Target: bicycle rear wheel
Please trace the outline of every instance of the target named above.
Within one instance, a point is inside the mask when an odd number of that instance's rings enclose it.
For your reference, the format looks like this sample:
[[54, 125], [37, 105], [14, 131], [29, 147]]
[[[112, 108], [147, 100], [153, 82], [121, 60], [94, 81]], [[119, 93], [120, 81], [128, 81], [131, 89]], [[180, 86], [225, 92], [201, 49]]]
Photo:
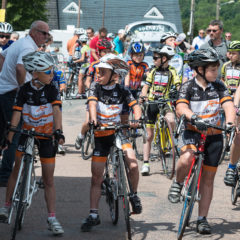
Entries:
[[71, 73], [68, 80], [67, 81], [66, 93], [66, 97], [64, 98], [68, 99], [71, 99], [72, 87], [74, 83], [74, 75], [75, 74]]
[[26, 209], [26, 204], [27, 203], [23, 202], [24, 198], [26, 195], [26, 186], [29, 174], [29, 169], [31, 161], [31, 156], [27, 155], [25, 155], [23, 160], [24, 162], [24, 166], [22, 180], [20, 184], [19, 185], [19, 201], [17, 205], [17, 211], [14, 225], [11, 239], [14, 240], [16, 236], [17, 230], [21, 230]]
[[203, 157], [200, 154], [197, 165], [194, 168], [193, 166], [192, 172], [185, 194], [184, 198], [183, 207], [180, 219], [178, 231], [178, 240], [181, 240], [183, 236], [186, 226], [188, 226], [192, 213], [196, 199], [196, 195], [198, 182], [199, 177], [202, 167], [202, 163], [203, 159], [199, 159]]
[[175, 171], [175, 160], [176, 156], [174, 140], [173, 136], [173, 132], [170, 124], [168, 120], [165, 118], [162, 126], [164, 126], [160, 128], [160, 144], [162, 159], [163, 170], [166, 175], [169, 179], [172, 179], [174, 175]]
[[94, 147], [94, 136], [91, 135], [90, 131], [87, 131], [87, 132], [83, 140], [81, 149], [82, 157], [85, 160], [87, 160], [92, 156]]
[[130, 220], [130, 212], [129, 201], [130, 189], [128, 184], [128, 180], [125, 166], [124, 159], [122, 151], [119, 151], [119, 160], [120, 166], [118, 167], [119, 177], [120, 175], [119, 182], [120, 180], [119, 186], [121, 186], [121, 193], [123, 201], [123, 207], [125, 220], [126, 226], [126, 231], [127, 237], [128, 239], [132, 239], [131, 227]]

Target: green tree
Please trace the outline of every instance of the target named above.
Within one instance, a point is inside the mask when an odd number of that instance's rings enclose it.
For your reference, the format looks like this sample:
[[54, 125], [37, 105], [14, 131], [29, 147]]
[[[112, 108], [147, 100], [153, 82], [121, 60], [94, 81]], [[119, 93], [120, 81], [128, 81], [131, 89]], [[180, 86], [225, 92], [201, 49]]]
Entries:
[[14, 29], [18, 31], [28, 29], [33, 21], [38, 20], [48, 21], [47, 20], [46, 13], [47, 9], [45, 8], [47, 0], [9, 0], [7, 1], [6, 14], [6, 21], [12, 24]]
[[[195, 10], [194, 29], [194, 36], [198, 35], [198, 29], [207, 29], [208, 25], [211, 20], [216, 19], [216, 0], [196, 0]], [[240, 33], [238, 29], [239, 25], [240, 17], [240, 1], [235, 1], [235, 3], [227, 4], [221, 6], [220, 13], [220, 20], [222, 20], [224, 24], [224, 32], [228, 31], [232, 33], [232, 39], [235, 40], [237, 39], [240, 40]], [[189, 30], [190, 9], [191, 5], [191, 0], [179, 0], [179, 4], [180, 4], [183, 29], [185, 33]], [[229, 0], [221, 0], [221, 4], [224, 3], [229, 2]]]

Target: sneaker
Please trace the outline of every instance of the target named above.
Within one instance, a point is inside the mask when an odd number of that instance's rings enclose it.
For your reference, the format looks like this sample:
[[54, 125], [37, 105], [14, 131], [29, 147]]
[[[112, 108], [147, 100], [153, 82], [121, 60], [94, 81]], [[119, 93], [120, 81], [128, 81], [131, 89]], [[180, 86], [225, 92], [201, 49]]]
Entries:
[[51, 220], [51, 218], [47, 220], [48, 226], [48, 230], [52, 231], [53, 235], [61, 235], [65, 232], [64, 231], [61, 225], [57, 219], [56, 218], [52, 218]]
[[0, 222], [7, 222], [7, 221], [9, 217], [10, 207], [3, 207], [1, 208], [0, 209]]
[[172, 203], [176, 203], [180, 202], [181, 192], [183, 185], [176, 182], [176, 180], [174, 180], [169, 190], [168, 195], [168, 200]]
[[142, 167], [141, 172], [142, 176], [148, 176], [150, 172], [150, 167], [149, 163], [144, 163]]
[[82, 145], [83, 139], [79, 138], [79, 136], [77, 136], [75, 143], [75, 147], [78, 151], [80, 149]]
[[65, 149], [62, 147], [64, 146], [59, 144], [58, 147], [58, 153], [64, 155], [65, 153]]
[[205, 216], [203, 219], [199, 220], [197, 220], [197, 232], [201, 234], [211, 234], [211, 228]]
[[84, 232], [89, 232], [93, 226], [99, 225], [101, 223], [100, 220], [99, 215], [97, 215], [97, 218], [93, 218], [90, 214], [86, 219], [83, 220], [81, 227], [81, 231]]
[[79, 93], [74, 97], [77, 99], [83, 99], [83, 98], [82, 94], [79, 94]]
[[225, 185], [232, 187], [235, 187], [237, 181], [237, 177], [236, 170], [231, 169], [233, 168], [228, 168], [225, 175], [224, 180]]
[[136, 195], [138, 194], [134, 194], [130, 195], [129, 199], [132, 206], [133, 213], [136, 214], [140, 214], [142, 211], [142, 207], [140, 198]]

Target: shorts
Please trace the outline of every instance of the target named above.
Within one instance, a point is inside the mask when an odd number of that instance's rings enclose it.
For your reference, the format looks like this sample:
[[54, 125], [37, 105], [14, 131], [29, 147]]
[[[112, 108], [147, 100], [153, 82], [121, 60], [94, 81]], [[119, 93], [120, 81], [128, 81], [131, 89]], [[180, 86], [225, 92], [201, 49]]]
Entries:
[[[147, 127], [152, 128], [154, 128], [159, 112], [158, 104], [150, 104], [148, 105], [147, 114]], [[169, 105], [167, 104], [166, 103], [163, 109], [163, 113], [164, 115], [168, 112], [172, 112], [172, 111]]]
[[[212, 168], [213, 172], [215, 167], [215, 172], [219, 162], [222, 153], [223, 145], [223, 138], [222, 134], [217, 134], [219, 135], [208, 135], [206, 139], [205, 145], [204, 156], [205, 154], [204, 161], [204, 165], [210, 167], [209, 170]], [[195, 153], [197, 151], [197, 147], [196, 147], [200, 139], [201, 135], [202, 134], [194, 131], [187, 130], [184, 130], [180, 136], [179, 139], [178, 145], [182, 152], [188, 149], [192, 149]]]
[[[122, 115], [128, 115], [130, 113], [130, 109], [128, 105], [128, 104], [125, 103], [123, 104]], [[138, 100], [139, 96], [141, 92], [138, 90], [130, 90], [130, 91], [135, 99]]]
[[88, 69], [88, 67], [81, 67], [79, 72], [80, 74], [84, 74], [85, 75]]
[[[41, 163], [44, 164], [54, 164], [55, 162], [55, 158], [57, 150], [57, 145], [54, 144], [53, 140], [49, 139], [36, 139], [35, 137], [35, 144], [37, 145], [39, 153]], [[25, 147], [27, 136], [25, 135], [21, 135], [19, 140], [19, 144], [16, 152], [16, 156], [20, 157], [23, 154]]]
[[[112, 135], [101, 137], [96, 137], [94, 138], [95, 142], [95, 147], [93, 153], [92, 161], [95, 162], [101, 162], [105, 163], [110, 152], [110, 149], [113, 145], [115, 138], [115, 134], [112, 134]], [[132, 148], [132, 146], [129, 141], [127, 137], [122, 133], [120, 136], [122, 144], [122, 150], [129, 149], [127, 148]]]

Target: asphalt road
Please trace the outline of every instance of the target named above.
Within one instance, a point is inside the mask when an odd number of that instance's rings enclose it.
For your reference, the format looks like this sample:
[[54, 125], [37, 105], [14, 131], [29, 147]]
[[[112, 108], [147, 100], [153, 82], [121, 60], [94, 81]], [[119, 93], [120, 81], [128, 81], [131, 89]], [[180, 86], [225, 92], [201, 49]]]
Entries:
[[[81, 159], [79, 151], [75, 150], [74, 145], [75, 139], [85, 118], [85, 110], [86, 106], [83, 100], [69, 100], [63, 103], [63, 121], [64, 131], [66, 138], [66, 155], [62, 156], [58, 154], [57, 158], [55, 176], [55, 182], [57, 194], [57, 217], [64, 227], [65, 233], [60, 239], [65, 240], [121, 240], [125, 239], [125, 225], [123, 215], [120, 207], [120, 218], [117, 226], [113, 226], [110, 220], [109, 212], [106, 204], [104, 198], [101, 199], [100, 210], [101, 224], [93, 229], [91, 233], [83, 233], [80, 231], [81, 221], [89, 214], [89, 192], [91, 172], [90, 170], [91, 160], [85, 161]], [[161, 170], [161, 166], [159, 162], [151, 162], [151, 175], [147, 177], [140, 177], [139, 190], [139, 194], [142, 200], [143, 212], [141, 215], [132, 215], [131, 220], [134, 240], [172, 240], [176, 239], [179, 218], [181, 212], [182, 204], [170, 204], [167, 199], [168, 190], [172, 182], [162, 175]], [[216, 178], [215, 183], [214, 195], [208, 218], [209, 222], [212, 227], [212, 234], [208, 236], [202, 236], [196, 233], [197, 204], [195, 207], [190, 227], [186, 229], [183, 239], [208, 239], [215, 240], [219, 239], [230, 240], [240, 240], [240, 198], [236, 206], [232, 206], [230, 198], [231, 189], [223, 184], [223, 179], [227, 164], [225, 161], [219, 168]], [[47, 215], [43, 192], [41, 189], [34, 197], [33, 202], [30, 208], [27, 212], [23, 228], [17, 235], [17, 240], [32, 240], [55, 239], [47, 229], [46, 219]], [[11, 225], [4, 224], [0, 224], [0, 240], [9, 240], [13, 221]], [[4, 203], [5, 188], [0, 188], [0, 206]], [[37, 175], [41, 174], [40, 164], [37, 162], [36, 167]]]

